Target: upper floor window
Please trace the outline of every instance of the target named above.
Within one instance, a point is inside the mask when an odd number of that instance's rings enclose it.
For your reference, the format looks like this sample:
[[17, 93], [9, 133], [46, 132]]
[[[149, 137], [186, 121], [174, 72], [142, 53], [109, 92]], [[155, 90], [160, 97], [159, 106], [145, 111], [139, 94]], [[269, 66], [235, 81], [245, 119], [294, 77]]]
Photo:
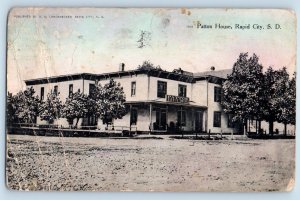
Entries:
[[135, 82], [131, 82], [131, 96], [135, 96], [136, 94], [136, 82], [134, 81]]
[[213, 127], [221, 127], [221, 112], [217, 111], [214, 112], [213, 121]]
[[220, 87], [214, 87], [214, 102], [221, 102], [222, 92], [222, 88]]
[[40, 96], [40, 100], [44, 100], [44, 87], [41, 87]]
[[178, 88], [178, 96], [182, 97], [186, 97], [187, 90], [187, 86], [185, 85], [180, 85], [179, 83]]
[[89, 84], [89, 95], [92, 95], [94, 93], [96, 86], [95, 88], [95, 84]]
[[167, 82], [162, 81], [158, 81], [157, 84], [157, 97], [161, 98], [165, 98], [167, 91]]
[[57, 95], [58, 95], [58, 86], [56, 84], [54, 87], [54, 94]]
[[73, 84], [69, 84], [69, 96], [70, 98], [73, 94]]

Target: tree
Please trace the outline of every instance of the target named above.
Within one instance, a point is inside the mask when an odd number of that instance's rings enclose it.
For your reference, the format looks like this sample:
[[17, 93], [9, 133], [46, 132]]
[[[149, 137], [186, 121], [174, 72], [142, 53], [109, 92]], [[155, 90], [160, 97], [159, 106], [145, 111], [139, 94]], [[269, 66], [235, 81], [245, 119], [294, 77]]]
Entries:
[[273, 134], [273, 123], [275, 120], [279, 122], [284, 124], [284, 133], [286, 136], [286, 127], [288, 123], [293, 123], [295, 114], [295, 92], [294, 94], [295, 88], [294, 83], [295, 79], [290, 80], [287, 72], [285, 67], [281, 69], [275, 71], [270, 67], [266, 73], [266, 79], [265, 84], [266, 88], [264, 93], [267, 94], [267, 101], [265, 109], [266, 118], [269, 122], [269, 133]]
[[8, 92], [7, 98], [6, 113], [6, 118], [7, 116], [6, 120], [8, 125], [11, 125], [18, 122], [18, 119], [16, 115], [17, 110], [16, 95], [12, 95], [12, 93]]
[[8, 93], [7, 100], [7, 119], [9, 123], [34, 123], [36, 122], [36, 118], [38, 115], [38, 108], [40, 104], [40, 101], [38, 97], [34, 96], [35, 92], [33, 88], [31, 87], [23, 91], [18, 92], [15, 96], [10, 93]]
[[259, 121], [259, 130], [260, 128], [260, 122], [263, 117], [263, 112], [261, 108], [262, 104], [264, 100], [263, 89], [263, 78], [262, 65], [258, 63], [259, 59], [254, 53], [252, 57], [248, 58], [248, 53], [241, 53], [238, 59], [234, 64], [232, 74], [229, 75], [227, 79], [223, 84], [223, 94], [222, 105], [224, 109], [225, 113], [233, 115], [233, 121], [236, 122], [240, 121], [244, 123], [245, 128], [247, 131], [247, 120], [255, 118]]
[[42, 102], [42, 103], [39, 110], [40, 112], [40, 116], [41, 120], [44, 120], [51, 124], [55, 121], [53, 120], [59, 119], [61, 115], [62, 103], [58, 95], [59, 95], [59, 93], [51, 92], [47, 94], [47, 98], [45, 102]]
[[78, 91], [78, 92], [73, 93], [72, 96], [71, 96], [67, 98], [65, 103], [62, 108], [61, 115], [62, 113], [62, 117], [66, 118], [70, 125], [74, 125], [73, 124], [74, 119], [78, 119], [76, 121], [75, 127], [77, 127], [79, 119], [84, 117], [87, 112], [87, 105], [86, 105], [88, 98], [88, 96]]
[[113, 119], [121, 119], [127, 112], [127, 110], [124, 103], [125, 103], [126, 99], [123, 89], [123, 87], [121, 87], [120, 83], [116, 83], [112, 78], [108, 83], [103, 86], [102, 85], [97, 83], [95, 88], [95, 92], [93, 96], [94, 99], [97, 107], [97, 111], [96, 111], [95, 115], [104, 121], [104, 122], [108, 127], [108, 123]]
[[294, 73], [292, 78], [289, 83], [289, 94], [291, 101], [290, 99], [289, 116], [290, 116], [289, 119], [289, 123], [295, 125], [296, 121], [296, 73]]
[[264, 90], [266, 101], [264, 105], [264, 112], [265, 118], [269, 123], [269, 134], [273, 135], [274, 131], [274, 121], [278, 121], [287, 124], [289, 119], [287, 110], [289, 106], [288, 90], [289, 84], [289, 76], [285, 68], [284, 68], [280, 70], [275, 70], [274, 71], [272, 67], [269, 67], [265, 73], [265, 78], [264, 82], [265, 84], [265, 90]]
[[140, 70], [151, 70], [149, 71], [153, 70], [157, 70], [162, 71], [161, 67], [158, 65], [159, 66], [154, 66], [154, 64], [149, 61], [144, 61], [142, 65], [139, 65], [137, 69]]

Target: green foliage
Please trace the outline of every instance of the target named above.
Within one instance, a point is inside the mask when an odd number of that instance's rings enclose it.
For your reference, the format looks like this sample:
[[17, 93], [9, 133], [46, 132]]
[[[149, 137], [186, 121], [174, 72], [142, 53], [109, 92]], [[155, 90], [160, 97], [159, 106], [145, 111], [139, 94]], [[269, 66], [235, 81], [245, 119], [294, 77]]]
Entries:
[[18, 120], [17, 119], [16, 113], [17, 109], [16, 96], [12, 95], [12, 93], [8, 92], [7, 98], [6, 113], [6, 118], [7, 116], [6, 120], [8, 125], [10, 125], [14, 123], [17, 123]]
[[112, 119], [121, 119], [128, 112], [126, 108], [124, 102], [125, 104], [126, 98], [123, 89], [120, 84], [121, 83], [117, 83], [113, 80], [111, 78], [108, 83], [103, 86], [100, 84], [96, 84], [95, 91], [93, 98], [95, 100], [96, 106], [96, 111], [95, 116], [99, 117], [101, 119], [106, 122], [110, 121]]
[[296, 101], [295, 94], [295, 80], [294, 76], [290, 81], [289, 75], [284, 67], [278, 70], [273, 70], [270, 66], [265, 74], [265, 93], [266, 101], [264, 104], [264, 112], [265, 118], [270, 124], [269, 132], [273, 135], [273, 122], [276, 121], [286, 124], [290, 123], [294, 125], [295, 119], [295, 105]]
[[35, 92], [33, 88], [31, 87], [23, 91], [18, 92], [15, 96], [10, 93], [8, 93], [7, 100], [7, 122], [11, 124], [14, 123], [34, 123], [36, 122], [36, 118], [38, 115], [38, 108], [40, 104], [40, 99], [39, 101], [38, 97], [34, 96]]
[[296, 87], [295, 80], [295, 74], [291, 81], [285, 67], [278, 70], [274, 70], [270, 66], [265, 73], [262, 72], [262, 66], [258, 62], [258, 57], [254, 54], [249, 59], [247, 53], [241, 53], [238, 59], [234, 65], [232, 74], [229, 75], [227, 80], [224, 82], [223, 87], [224, 94], [222, 104], [225, 112], [228, 113], [233, 114], [234, 121], [242, 121], [244, 122], [249, 119], [265, 120], [269, 122], [269, 133], [273, 135], [273, 123], [276, 121], [286, 124], [290, 123], [295, 124]]
[[265, 74], [265, 92], [266, 102], [264, 112], [266, 113], [264, 113], [267, 119], [268, 118], [282, 122], [287, 123], [289, 122], [289, 117], [288, 112], [291, 102], [292, 98], [289, 94], [289, 83], [290, 85], [289, 75], [286, 70], [286, 68], [285, 68], [278, 70], [274, 70], [270, 67], [269, 67]]
[[294, 73], [292, 78], [289, 83], [289, 90], [288, 94], [290, 99], [289, 103], [290, 105], [288, 113], [289, 119], [289, 123], [295, 125], [296, 121], [296, 73]]
[[160, 66], [158, 65], [159, 66], [154, 66], [154, 64], [153, 64], [149, 61], [144, 61], [142, 65], [139, 65], [137, 69], [140, 70], [157, 70], [161, 71], [162, 70]]
[[61, 112], [61, 116], [67, 119], [70, 125], [72, 125], [75, 118], [76, 120], [77, 118], [76, 127], [79, 120], [79, 118], [83, 118], [87, 112], [88, 108], [87, 109], [87, 104], [88, 96], [78, 91], [78, 92], [73, 93], [72, 96], [71, 96], [67, 98], [65, 103], [62, 108]]
[[248, 53], [241, 53], [238, 59], [234, 65], [232, 74], [229, 75], [227, 80], [223, 83], [223, 97], [222, 104], [225, 112], [228, 113], [233, 114], [233, 121], [244, 121], [249, 118], [254, 117], [261, 119], [262, 115], [261, 106], [263, 94], [263, 79], [262, 66], [258, 62], [258, 58], [254, 53], [252, 57], [248, 58]]
[[42, 103], [39, 109], [40, 116], [41, 120], [44, 120], [51, 124], [55, 121], [53, 120], [59, 119], [61, 116], [62, 103], [59, 97], [59, 93], [57, 94], [53, 92], [47, 94], [47, 98], [45, 102], [42, 102]]

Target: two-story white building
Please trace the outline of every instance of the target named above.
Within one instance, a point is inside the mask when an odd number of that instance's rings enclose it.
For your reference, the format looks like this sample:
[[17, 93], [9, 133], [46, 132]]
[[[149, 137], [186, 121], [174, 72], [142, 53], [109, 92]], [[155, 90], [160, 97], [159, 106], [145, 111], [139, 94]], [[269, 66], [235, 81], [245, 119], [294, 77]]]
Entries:
[[[83, 73], [27, 80], [25, 82], [28, 87], [33, 87], [39, 97], [43, 100], [50, 91], [59, 92], [60, 99], [64, 102], [66, 98], [74, 92], [79, 90], [88, 95], [94, 86], [95, 81], [99, 81], [102, 85], [112, 79], [120, 83], [124, 90], [126, 97], [126, 102], [129, 112], [121, 119], [113, 119], [113, 126], [124, 127], [136, 127], [139, 132], [166, 132], [171, 133], [182, 130], [188, 132], [234, 133], [241, 132], [241, 127], [235, 127], [231, 122], [230, 117], [223, 112], [220, 104], [221, 98], [221, 84], [225, 79], [230, 70], [214, 71], [193, 74], [180, 69], [171, 72], [160, 70], [124, 70], [124, 65], [122, 65], [119, 71], [110, 73], [96, 74]], [[84, 118], [78, 123], [83, 126], [91, 126], [96, 125], [100, 130], [104, 130], [106, 125], [101, 120]], [[68, 126], [67, 120], [60, 119], [54, 123], [64, 126]], [[39, 119], [37, 123], [45, 123]]]

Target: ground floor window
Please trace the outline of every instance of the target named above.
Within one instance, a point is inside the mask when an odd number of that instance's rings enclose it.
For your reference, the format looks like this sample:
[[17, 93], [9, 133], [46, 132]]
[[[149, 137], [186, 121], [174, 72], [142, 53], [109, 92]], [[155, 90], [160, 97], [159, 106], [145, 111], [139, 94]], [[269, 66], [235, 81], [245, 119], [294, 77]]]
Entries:
[[184, 110], [180, 110], [178, 111], [177, 112], [177, 118], [178, 126], [186, 126], [186, 111]]
[[217, 111], [214, 112], [213, 121], [213, 126], [216, 127], [221, 127], [221, 112]]
[[110, 117], [111, 118], [106, 118], [102, 119], [102, 123], [105, 124], [111, 125], [112, 123], [112, 118]]
[[97, 124], [97, 118], [94, 116], [90, 116], [88, 117], [84, 117], [82, 120], [82, 126], [96, 126]]
[[156, 108], [156, 120], [153, 126], [154, 128], [154, 130], [166, 130], [167, 128], [167, 110], [163, 108]]
[[203, 130], [203, 112], [201, 111], [196, 111], [195, 114], [195, 118], [194, 116], [195, 122], [195, 131], [202, 132]]
[[234, 128], [233, 115], [232, 114], [228, 114], [228, 128]]
[[137, 110], [138, 109], [132, 108], [130, 112], [130, 125], [136, 125], [137, 123], [137, 119], [138, 115]]

